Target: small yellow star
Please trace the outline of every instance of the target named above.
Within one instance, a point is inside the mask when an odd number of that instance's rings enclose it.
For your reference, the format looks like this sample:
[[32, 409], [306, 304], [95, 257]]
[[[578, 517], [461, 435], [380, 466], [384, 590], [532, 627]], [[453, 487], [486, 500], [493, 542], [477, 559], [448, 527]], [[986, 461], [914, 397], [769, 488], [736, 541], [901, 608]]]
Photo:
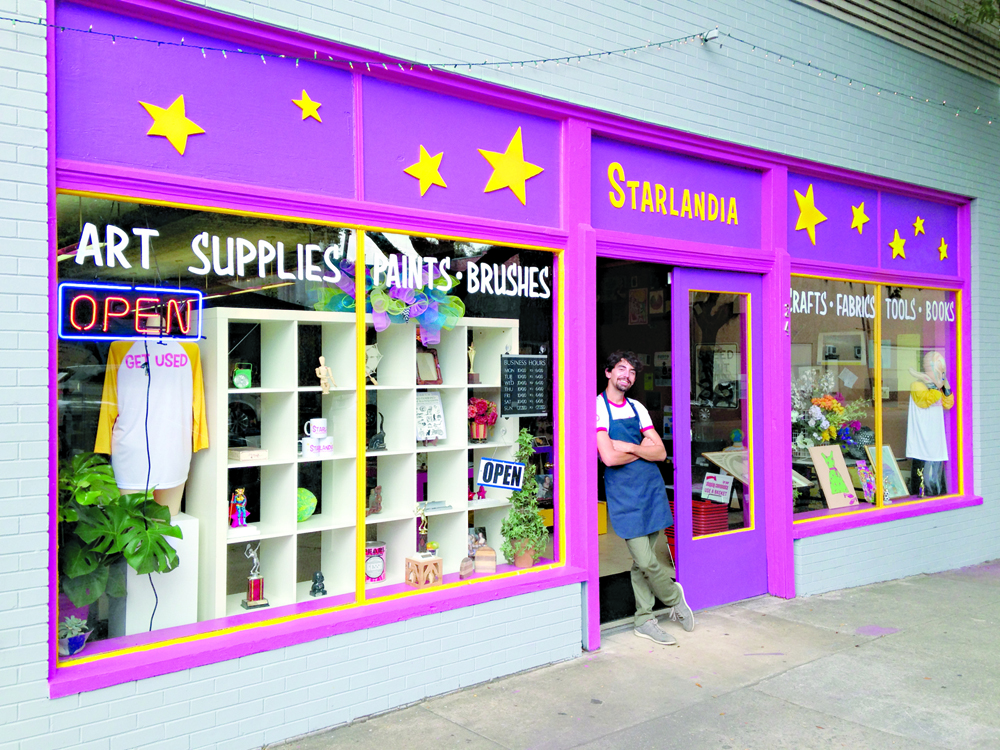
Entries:
[[924, 227], [924, 221], [921, 217], [917, 216], [915, 221], [913, 225], [915, 230], [914, 238], [915, 237], [921, 234], [925, 234]]
[[888, 244], [893, 249], [892, 258], [901, 257], [905, 259], [905, 253], [904, 249], [905, 243], [905, 239], [901, 238], [897, 228], [894, 231], [894, 239]]
[[303, 120], [311, 117], [320, 122], [322, 122], [321, 118], [318, 113], [318, 109], [322, 104], [311, 99], [305, 89], [302, 89], [301, 99], [296, 100], [292, 100], [301, 110]]
[[433, 156], [428, 153], [423, 145], [419, 146], [419, 161], [405, 168], [404, 172], [415, 178], [419, 179], [421, 196], [425, 194], [431, 185], [447, 186], [440, 174], [439, 170], [443, 155], [443, 151]]
[[166, 109], [144, 102], [139, 102], [153, 118], [154, 121], [146, 135], [164, 136], [182, 156], [185, 152], [187, 139], [189, 135], [206, 133], [202, 128], [186, 117], [184, 98], [182, 94]]
[[808, 188], [807, 193], [803, 195], [797, 191], [794, 191], [800, 212], [795, 229], [797, 231], [803, 229], [807, 229], [812, 245], [816, 245], [815, 230], [816, 225], [827, 220], [827, 217], [820, 212], [816, 207], [814, 201], [813, 186], [811, 183]]
[[543, 167], [524, 161], [521, 128], [519, 127], [503, 153], [478, 149], [485, 159], [493, 166], [494, 170], [483, 192], [491, 192], [509, 187], [523, 205], [526, 205], [526, 197], [525, 182], [543, 171]]
[[948, 256], [947, 254], [948, 246], [943, 237], [942, 238], [939, 247], [937, 248], [940, 256], [939, 260], [944, 261]]
[[869, 217], [867, 217], [864, 211], [864, 201], [858, 206], [852, 206], [853, 216], [851, 227], [851, 229], [857, 229], [860, 235], [862, 232], [864, 224], [870, 221]]

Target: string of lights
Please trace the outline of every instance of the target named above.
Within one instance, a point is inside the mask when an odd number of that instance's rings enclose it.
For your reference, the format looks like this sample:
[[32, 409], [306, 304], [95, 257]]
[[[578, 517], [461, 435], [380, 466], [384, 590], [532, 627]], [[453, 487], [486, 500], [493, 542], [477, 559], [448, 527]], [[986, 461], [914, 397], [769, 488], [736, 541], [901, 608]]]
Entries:
[[949, 111], [954, 110], [955, 117], [962, 115], [972, 115], [985, 118], [990, 126], [997, 116], [984, 112], [979, 105], [974, 110], [948, 106], [947, 100], [938, 100], [912, 94], [889, 87], [879, 85], [816, 65], [810, 60], [797, 59], [735, 36], [727, 32], [723, 32], [724, 37], [751, 49], [751, 52], [762, 52], [767, 59], [773, 59], [777, 63], [787, 63], [809, 74], [814, 73], [819, 77], [825, 76], [835, 81], [845, 80], [848, 87], [859, 88], [863, 91], [873, 90], [876, 96], [891, 92], [893, 97], [901, 97], [914, 102], [947, 108]]
[[[526, 66], [538, 67], [547, 64], [579, 64], [585, 61], [617, 56], [628, 57], [645, 51], [669, 48], [690, 43], [707, 44], [706, 37], [716, 40], [720, 32], [694, 34], [616, 49], [553, 57], [498, 61], [422, 63], [394, 63], [402, 71], [418, 69], [441, 70], [522, 68]], [[0, 16], [0, 22], [9, 21], [12, 25], [23, 24], [109, 38], [113, 44], [120, 40], [197, 50], [205, 57], [210, 53], [219, 53], [226, 59], [229, 54], [259, 57], [265, 65], [268, 59], [294, 59], [297, 68], [302, 60], [347, 65], [352, 69], [363, 66], [370, 71], [373, 64], [388, 71], [390, 64], [323, 55], [323, 60], [316, 50], [310, 59], [282, 54], [245, 50], [239, 47], [227, 48], [185, 43], [184, 36], [179, 42], [116, 34], [94, 30], [92, 26], [86, 29], [46, 23], [43, 18], [36, 20], [11, 16]], [[721, 32], [722, 36], [755, 52], [759, 52], [777, 64], [786, 63], [811, 75], [824, 76], [836, 82], [845, 81], [847, 86], [880, 97], [884, 93], [918, 103], [942, 107], [954, 112], [955, 117], [966, 115], [984, 118], [990, 126], [998, 116], [984, 111], [978, 105], [974, 110], [948, 106], [947, 101], [909, 93], [867, 81], [814, 64], [809, 60], [802, 60], [746, 40], [727, 32]]]

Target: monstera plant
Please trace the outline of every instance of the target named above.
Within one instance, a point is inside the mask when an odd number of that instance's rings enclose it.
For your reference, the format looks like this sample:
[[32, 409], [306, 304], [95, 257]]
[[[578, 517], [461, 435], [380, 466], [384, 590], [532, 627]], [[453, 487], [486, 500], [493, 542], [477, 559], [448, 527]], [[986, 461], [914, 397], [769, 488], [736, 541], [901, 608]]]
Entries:
[[61, 464], [59, 478], [59, 568], [61, 589], [75, 606], [80, 607], [93, 603], [103, 594], [119, 597], [125, 595], [124, 570], [114, 564], [123, 559], [138, 573], [168, 572], [179, 565], [178, 555], [168, 542], [167, 537], [182, 538], [181, 529], [171, 525], [169, 508], [157, 504], [152, 498], [152, 491], [122, 495], [116, 486], [113, 469], [104, 457], [94, 453], [82, 453]]

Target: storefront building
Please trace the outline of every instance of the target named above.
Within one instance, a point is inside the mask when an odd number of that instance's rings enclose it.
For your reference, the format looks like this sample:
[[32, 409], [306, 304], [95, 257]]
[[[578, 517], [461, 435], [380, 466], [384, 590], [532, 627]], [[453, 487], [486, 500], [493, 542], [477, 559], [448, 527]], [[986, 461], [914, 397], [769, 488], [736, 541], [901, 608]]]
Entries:
[[[787, 598], [992, 559], [1000, 547], [989, 457], [997, 207], [992, 120], [997, 88], [791, 2], [752, 5], [736, 24], [725, 7], [657, 21], [675, 33], [624, 52], [466, 68], [434, 63], [438, 33], [414, 15], [405, 33], [365, 4], [330, 21], [364, 30], [366, 13], [393, 43], [386, 56], [318, 19], [248, 4], [239, 16], [170, 1], [40, 3], [35, 24], [12, 15], [17, 125], [11, 127], [8, 215], [0, 224], [11, 261], [4, 301], [11, 341], [4, 490], [3, 629], [0, 707], [12, 747], [256, 747], [601, 647], [601, 623], [617, 618], [620, 541], [606, 525], [593, 411], [609, 350], [633, 349], [646, 366], [630, 396], [644, 403], [669, 452], [662, 469], [677, 525], [667, 533], [678, 576], [695, 610], [767, 594]], [[890, 73], [843, 81], [856, 58], [918, 65], [922, 75], [891, 92]], [[814, 49], [801, 37], [774, 59], [773, 17], [804, 24], [835, 44]], [[554, 15], [545, 23], [591, 40], [601, 10], [591, 19]], [[466, 57], [522, 59], [476, 36]], [[944, 87], [957, 112], [910, 96]], [[457, 34], [488, 27], [488, 16], [450, 20]], [[638, 29], [644, 20], [616, 8], [604, 20]], [[88, 638], [57, 632], [71, 615]]]

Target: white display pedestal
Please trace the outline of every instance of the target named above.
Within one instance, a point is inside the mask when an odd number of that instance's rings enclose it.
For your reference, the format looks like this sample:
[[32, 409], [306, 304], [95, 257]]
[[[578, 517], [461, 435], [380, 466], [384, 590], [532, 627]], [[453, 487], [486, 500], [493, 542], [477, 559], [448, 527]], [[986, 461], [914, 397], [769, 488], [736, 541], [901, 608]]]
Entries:
[[126, 566], [126, 597], [122, 599], [110, 598], [109, 627], [109, 637], [116, 637], [149, 631], [150, 619], [156, 606], [153, 624], [153, 630], [194, 623], [197, 619], [199, 552], [199, 521], [186, 513], [180, 513], [171, 518], [171, 523], [182, 530], [183, 539], [168, 538], [168, 542], [178, 553], [180, 564], [176, 569], [164, 574], [154, 573], [152, 578], [156, 591], [155, 598], [148, 575], [139, 575], [130, 567]]

